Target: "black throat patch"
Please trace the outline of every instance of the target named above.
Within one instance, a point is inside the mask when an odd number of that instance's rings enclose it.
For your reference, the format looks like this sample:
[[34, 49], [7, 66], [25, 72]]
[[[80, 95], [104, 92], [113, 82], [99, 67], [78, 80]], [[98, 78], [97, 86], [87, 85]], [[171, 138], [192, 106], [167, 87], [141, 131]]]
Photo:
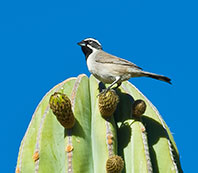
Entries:
[[82, 46], [81, 48], [83, 52], [85, 55], [86, 61], [88, 57], [92, 52], [93, 52], [91, 48], [90, 50], [90, 48], [86, 46]]

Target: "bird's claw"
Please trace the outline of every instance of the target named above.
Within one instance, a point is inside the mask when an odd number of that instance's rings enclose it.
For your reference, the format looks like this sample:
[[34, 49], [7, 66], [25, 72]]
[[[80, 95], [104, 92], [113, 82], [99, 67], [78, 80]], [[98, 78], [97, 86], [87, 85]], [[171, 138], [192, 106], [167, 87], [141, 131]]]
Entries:
[[106, 95], [106, 93], [110, 90], [107, 88], [105, 89], [103, 89], [97, 96], [97, 97], [101, 95], [102, 94]]

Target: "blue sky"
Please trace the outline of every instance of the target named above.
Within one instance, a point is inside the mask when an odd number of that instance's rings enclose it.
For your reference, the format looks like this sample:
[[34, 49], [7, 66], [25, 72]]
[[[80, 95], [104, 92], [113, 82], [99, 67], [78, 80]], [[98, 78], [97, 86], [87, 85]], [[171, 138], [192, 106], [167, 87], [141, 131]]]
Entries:
[[1, 172], [13, 172], [15, 168], [19, 146], [34, 111], [37, 105], [47, 91], [55, 85], [67, 78], [84, 73], [89, 76], [84, 56], [76, 43], [87, 37], [93, 37], [98, 39], [103, 45], [104, 50], [108, 52], [131, 61], [148, 71], [166, 75], [172, 78], [172, 86], [162, 82], [146, 78], [138, 78], [130, 80], [137, 88], [141, 90], [148, 99], [156, 106], [173, 133], [176, 143], [180, 153], [182, 167], [185, 172], [194, 172], [197, 164], [197, 125], [198, 117], [196, 111], [197, 84], [198, 30], [197, 20], [198, 16], [197, 5], [196, 1], [170, 0], [163, 1], [155, 0], [147, 1], [143, 0], [117, 1], [108, 1], [103, 0], [99, 1], [8, 1], [0, 2], [0, 56], [1, 66], [0, 70], [1, 78], [1, 97], [0, 101], [1, 113], [1, 141], [0, 145], [1, 149]]

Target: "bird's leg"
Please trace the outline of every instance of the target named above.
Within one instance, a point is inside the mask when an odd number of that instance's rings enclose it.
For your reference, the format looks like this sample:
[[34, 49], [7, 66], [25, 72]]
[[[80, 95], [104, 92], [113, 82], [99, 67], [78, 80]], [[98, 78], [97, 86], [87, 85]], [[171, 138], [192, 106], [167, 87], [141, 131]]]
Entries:
[[116, 80], [106, 89], [107, 91], [106, 92], [110, 90], [113, 86], [113, 85], [117, 84], [117, 86], [115, 88], [117, 89], [121, 84], [121, 82], [119, 82], [121, 78], [122, 77], [116, 77]]
[[100, 91], [99, 95], [103, 93], [106, 94], [111, 88], [111, 87], [117, 83], [117, 87], [115, 88], [118, 88], [121, 84], [122, 83], [118, 81], [122, 78], [118, 77], [116, 77], [116, 79], [109, 87], [105, 89], [101, 92]]
[[118, 82], [116, 87], [113, 89], [117, 89], [121, 86], [122, 82]]

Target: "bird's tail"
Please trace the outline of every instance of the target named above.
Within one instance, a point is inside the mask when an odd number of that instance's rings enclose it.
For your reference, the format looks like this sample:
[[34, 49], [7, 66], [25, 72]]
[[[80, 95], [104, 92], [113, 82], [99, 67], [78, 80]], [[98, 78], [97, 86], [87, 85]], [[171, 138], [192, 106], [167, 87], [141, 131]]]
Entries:
[[148, 72], [143, 72], [144, 76], [153, 78], [159, 80], [166, 82], [170, 84], [172, 84], [171, 81], [171, 79], [165, 76], [152, 73]]

